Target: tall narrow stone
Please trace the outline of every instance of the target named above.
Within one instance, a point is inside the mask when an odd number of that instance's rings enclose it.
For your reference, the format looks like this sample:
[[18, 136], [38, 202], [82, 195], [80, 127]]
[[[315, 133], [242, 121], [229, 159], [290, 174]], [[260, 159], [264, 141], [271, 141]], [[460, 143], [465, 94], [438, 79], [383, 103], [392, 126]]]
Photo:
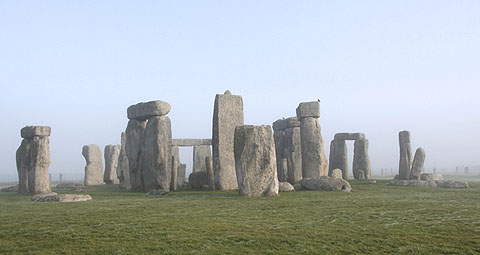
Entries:
[[412, 162], [412, 152], [410, 138], [410, 132], [408, 131], [400, 131], [399, 134], [400, 157], [399, 164], [399, 179], [402, 180], [408, 180], [409, 178]]
[[178, 168], [178, 180], [177, 178], [178, 187], [180, 188], [184, 186], [186, 179], [186, 164], [180, 164]]
[[28, 183], [29, 169], [29, 164], [28, 162], [30, 157], [29, 156], [30, 147], [31, 143], [27, 139], [23, 139], [19, 148], [17, 149], [16, 154], [16, 160], [19, 182], [19, 187], [18, 189], [19, 193], [29, 193]]
[[[179, 152], [179, 147], [177, 146], [172, 146], [171, 149], [172, 156], [175, 161], [176, 162], [172, 162], [172, 166], [174, 163], [176, 167], [176, 170], [173, 169], [173, 165], [172, 168], [172, 179], [173, 181], [173, 175], [175, 170], [176, 187], [174, 190], [177, 190], [178, 188], [183, 186], [183, 182], [180, 177], [180, 170], [181, 164]], [[171, 186], [170, 189], [173, 190]], [[171, 183], [172, 184], [174, 182], [171, 182]]]
[[333, 172], [333, 170], [338, 169], [342, 170], [342, 178], [344, 179], [348, 179], [349, 175], [348, 157], [348, 153], [346, 144], [345, 140], [341, 140], [333, 139], [330, 146], [329, 167], [329, 176], [332, 176]]
[[215, 190], [215, 179], [213, 167], [213, 161], [211, 157], [206, 157], [205, 160], [206, 170], [208, 178], [208, 184], [210, 188], [210, 189]]
[[285, 129], [279, 129], [282, 128], [287, 128], [285, 127], [279, 127], [280, 125], [279, 123], [285, 122], [283, 119], [281, 120], [277, 120], [277, 121], [273, 123], [274, 135], [275, 149], [276, 153], [277, 169], [277, 175], [279, 179], [280, 182], [284, 182], [287, 181], [285, 176], [284, 173], [288, 171], [287, 169], [283, 169], [282, 159], [284, 158], [285, 145], [286, 141], [286, 133]]
[[193, 146], [193, 167], [192, 172], [206, 171], [205, 158], [207, 157], [211, 157], [211, 150], [210, 146], [206, 145], [199, 145], [197, 146]]
[[287, 175], [288, 177], [287, 181], [292, 184], [299, 182], [302, 178], [302, 153], [301, 148], [300, 127], [300, 123], [295, 116], [295, 122], [291, 122], [288, 127], [285, 131], [286, 133], [285, 146], [283, 155], [287, 160], [287, 165], [288, 171]]
[[[282, 176], [277, 178], [280, 180], [278, 181], [283, 180], [286, 182], [288, 179], [288, 160], [286, 158], [282, 158], [280, 161], [280, 163], [279, 165], [277, 160], [277, 168], [281, 168], [282, 170], [281, 172]], [[281, 165], [281, 167], [278, 166]], [[278, 175], [278, 170], [277, 173]]]
[[172, 191], [176, 191], [178, 186], [178, 162], [175, 156], [172, 156], [172, 158], [171, 163], [172, 161], [171, 168], [171, 179], [170, 190]]
[[233, 95], [227, 90], [223, 95], [219, 94], [216, 95], [214, 106], [212, 138], [213, 162], [215, 177], [215, 185], [218, 190], [230, 190], [237, 189], [238, 187], [235, 168], [234, 146], [234, 137], [235, 127], [244, 124], [243, 101], [241, 96]]
[[99, 185], [103, 184], [103, 167], [102, 156], [101, 151], [99, 146], [95, 144], [90, 145], [86, 145], [82, 147], [82, 154], [86, 161], [84, 182], [85, 186], [92, 186]]
[[144, 182], [143, 179], [143, 172], [140, 166], [140, 163], [142, 148], [144, 137], [143, 137], [147, 122], [145, 121], [129, 120], [126, 130], [126, 145], [125, 147], [127, 155], [129, 166], [129, 172], [130, 182], [132, 190], [138, 191], [142, 191]]
[[[354, 146], [354, 159], [352, 169], [353, 167], [353, 174], [355, 179], [370, 179], [371, 177], [371, 166], [369, 157], [368, 153], [369, 141], [366, 139], [360, 139], [355, 141]], [[363, 171], [362, 175], [359, 171]]]
[[236, 127], [235, 132], [234, 153], [235, 157], [236, 175], [237, 176], [239, 192], [241, 196], [273, 196], [278, 195], [279, 188], [279, 184], [277, 176], [274, 140], [271, 127], [266, 125], [262, 126], [256, 126], [247, 125]]
[[320, 116], [320, 107], [319, 102], [316, 101], [312, 102], [308, 102], [300, 103], [296, 110], [298, 119], [300, 119], [301, 151], [302, 149], [302, 178], [311, 178], [325, 176], [328, 174], [328, 162], [325, 155], [323, 139], [321, 133], [321, 128], [318, 119]]
[[129, 163], [126, 151], [126, 133], [122, 131], [121, 138], [121, 144], [119, 156], [118, 158], [117, 175], [118, 178], [120, 183], [120, 187], [127, 189], [131, 189], [130, 178], [129, 167]]
[[409, 179], [412, 180], [420, 180], [420, 178], [422, 174], [423, 171], [426, 154], [425, 150], [423, 148], [419, 147], [416, 151], [414, 157], [411, 172], [410, 170]]
[[106, 145], [104, 149], [105, 170], [104, 173], [104, 182], [107, 184], [118, 184], [119, 182], [117, 175], [117, 171], [119, 155], [120, 154], [121, 146], [119, 145]]
[[165, 116], [155, 116], [148, 119], [144, 134], [144, 141], [141, 154], [141, 168], [143, 171], [143, 191], [149, 191], [161, 189], [166, 191], [170, 190], [171, 174], [171, 140], [172, 136], [171, 129], [171, 123], [169, 118]]

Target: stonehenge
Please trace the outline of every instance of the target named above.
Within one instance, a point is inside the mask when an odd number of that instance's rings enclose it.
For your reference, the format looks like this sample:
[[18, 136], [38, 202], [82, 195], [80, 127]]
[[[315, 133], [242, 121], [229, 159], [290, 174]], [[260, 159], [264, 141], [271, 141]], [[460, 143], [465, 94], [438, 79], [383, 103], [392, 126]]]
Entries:
[[209, 145], [197, 145], [193, 146], [193, 172], [206, 171], [207, 171], [206, 166], [206, 161], [204, 160], [208, 157], [211, 157], [211, 149]]
[[420, 180], [423, 171], [426, 154], [425, 150], [421, 147], [417, 148], [414, 158], [412, 163], [412, 152], [410, 138], [410, 131], [400, 131], [399, 134], [400, 158], [399, 161], [399, 169], [398, 180]]
[[332, 176], [334, 169], [340, 169], [342, 172], [342, 179], [349, 179], [348, 153], [347, 151], [346, 140], [354, 140], [354, 158], [352, 166], [354, 178], [357, 179], [371, 179], [371, 167], [370, 160], [368, 152], [368, 147], [369, 143], [364, 133], [336, 133], [331, 143], [330, 148], [330, 152], [329, 159], [330, 163], [329, 168], [329, 176]]
[[274, 140], [271, 127], [266, 125], [260, 126], [244, 125], [235, 127], [234, 142], [234, 152], [236, 175], [238, 183], [238, 189], [241, 196], [255, 197], [262, 196], [274, 196], [278, 195], [279, 189], [279, 182], [277, 176], [277, 172]]
[[321, 133], [321, 128], [318, 119], [320, 116], [320, 105], [318, 101], [306, 102], [300, 103], [296, 110], [297, 117], [300, 121], [300, 134], [301, 140], [302, 162], [302, 178], [310, 178], [324, 176], [328, 175], [327, 167], [329, 166], [325, 155], [323, 139]]
[[414, 180], [420, 180], [421, 175], [423, 171], [424, 163], [426, 154], [424, 149], [420, 147], [416, 150], [414, 157], [411, 170], [409, 175], [409, 179]]
[[206, 170], [208, 178], [208, 184], [210, 188], [210, 189], [215, 190], [215, 177], [213, 167], [213, 161], [211, 157], [209, 156], [205, 158], [205, 160]]
[[120, 150], [118, 158], [117, 173], [117, 178], [119, 179], [120, 187], [127, 189], [131, 189], [130, 181], [129, 164], [127, 155], [126, 150], [126, 133], [122, 131], [121, 136], [121, 143]]
[[[357, 179], [371, 179], [371, 166], [369, 157], [368, 153], [369, 141], [366, 139], [358, 139], [360, 140], [355, 140], [354, 147], [354, 158], [352, 167], [353, 169], [354, 178]], [[362, 173], [363, 171], [363, 175], [362, 177]]]
[[47, 126], [27, 126], [21, 129], [21, 135], [22, 139], [20, 147], [16, 150], [16, 161], [19, 183], [18, 192], [23, 193], [30, 193], [34, 194], [50, 192], [50, 183], [48, 170], [50, 165], [50, 160], [49, 137], [51, 132], [51, 128]]
[[238, 95], [232, 95], [228, 90], [223, 94], [217, 94], [215, 98], [213, 119], [212, 136], [212, 149], [213, 165], [215, 177], [215, 188], [221, 190], [233, 190], [238, 188], [236, 176], [234, 151], [233, 147], [234, 143], [234, 137], [235, 127], [244, 124], [243, 101], [242, 97]]
[[99, 146], [95, 144], [89, 145], [84, 145], [82, 149], [82, 154], [86, 161], [85, 171], [84, 184], [86, 186], [91, 186], [100, 185], [104, 183], [104, 176], [103, 169], [102, 154]]
[[177, 180], [178, 188], [183, 187], [186, 181], [186, 164], [179, 164], [178, 170], [178, 175]]
[[119, 156], [121, 148], [121, 146], [119, 145], [106, 145], [104, 149], [105, 170], [104, 173], [104, 182], [107, 184], [118, 184], [119, 180], [117, 176], [117, 171]]
[[302, 155], [301, 148], [300, 127], [300, 123], [296, 117], [293, 117], [285, 119], [280, 119], [274, 122], [273, 125], [277, 166], [277, 174], [280, 182], [288, 182], [292, 184], [299, 182], [302, 178]]

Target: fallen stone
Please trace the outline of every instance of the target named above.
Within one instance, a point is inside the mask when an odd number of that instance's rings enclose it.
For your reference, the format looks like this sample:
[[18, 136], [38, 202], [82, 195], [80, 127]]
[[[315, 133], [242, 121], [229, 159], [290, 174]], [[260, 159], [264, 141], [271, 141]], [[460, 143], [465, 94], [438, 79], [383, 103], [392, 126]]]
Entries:
[[58, 183], [56, 186], [57, 189], [74, 188], [80, 187], [84, 187], [84, 184], [76, 183]]
[[334, 140], [353, 140], [366, 139], [366, 137], [364, 133], [338, 133], [334, 135]]
[[59, 197], [59, 202], [80, 202], [92, 200], [92, 198], [90, 195], [86, 194], [60, 194]]
[[169, 113], [171, 109], [171, 105], [168, 103], [163, 101], [157, 100], [158, 101], [142, 102], [128, 107], [127, 111], [127, 115], [128, 119], [134, 119], [142, 121], [146, 120], [152, 117], [159, 116], [164, 116]]
[[209, 180], [208, 179], [208, 175], [207, 171], [202, 171], [198, 172], [192, 173], [189, 175], [189, 183], [192, 189], [202, 189], [204, 185], [208, 185]]
[[19, 187], [18, 185], [14, 185], [14, 186], [7, 187], [0, 190], [2, 192], [8, 193], [11, 192], [17, 192], [19, 191], [18, 187]]
[[435, 181], [438, 187], [445, 188], [469, 188], [469, 186], [467, 182], [465, 181], [453, 181], [449, 180], [445, 181], [442, 181], [438, 180], [440, 181]]
[[334, 169], [332, 172], [332, 176], [330, 177], [335, 178], [343, 178], [342, 175], [343, 174], [341, 169]]
[[430, 181], [412, 180], [393, 180], [388, 183], [387, 184], [387, 185], [392, 186], [398, 186], [417, 187], [437, 187], [437, 183], [434, 181]]
[[293, 185], [288, 182], [279, 182], [279, 192], [284, 192], [295, 191], [295, 189]]
[[44, 193], [40, 193], [33, 196], [32, 196], [31, 200], [34, 202], [42, 202], [59, 201], [60, 199], [60, 198], [58, 194], [54, 192], [46, 192]]
[[424, 164], [426, 155], [425, 150], [422, 148], [418, 148], [415, 153], [415, 155], [413, 161], [411, 170], [409, 175], [409, 179], [414, 180], [420, 180], [420, 178], [424, 168]]
[[313, 190], [336, 191], [340, 191], [345, 190], [345, 192], [347, 192], [351, 191], [351, 186], [349, 182], [343, 179], [339, 178], [333, 178], [326, 176], [320, 176], [322, 177], [310, 178], [304, 178], [300, 183], [305, 189], [309, 190]]
[[45, 126], [27, 126], [21, 129], [21, 137], [23, 138], [30, 139], [34, 137], [35, 136], [50, 136], [51, 132], [51, 127]]
[[420, 179], [424, 181], [430, 180], [435, 181], [440, 181], [445, 179], [443, 177], [442, 174], [427, 173], [423, 173], [420, 175]]
[[300, 119], [303, 118], [311, 117], [312, 118], [319, 118], [320, 116], [320, 103], [317, 101], [313, 101], [311, 102], [304, 102], [300, 103], [296, 110], [297, 117]]
[[101, 151], [98, 145], [94, 144], [88, 145], [83, 146], [82, 150], [82, 154], [86, 160], [85, 173], [84, 182], [85, 186], [89, 186], [102, 185], [103, 183], [103, 167], [102, 156]]

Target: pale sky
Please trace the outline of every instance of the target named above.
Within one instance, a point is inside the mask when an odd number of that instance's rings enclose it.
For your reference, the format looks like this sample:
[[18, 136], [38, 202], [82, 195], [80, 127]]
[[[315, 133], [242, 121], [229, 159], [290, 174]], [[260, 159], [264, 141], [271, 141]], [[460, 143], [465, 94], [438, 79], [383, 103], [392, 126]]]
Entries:
[[[81, 150], [83, 145], [95, 143], [102, 148], [108, 144], [118, 144], [127, 124], [126, 107], [141, 101], [162, 100], [172, 104], [171, 117], [174, 138], [210, 138], [215, 94], [228, 90], [243, 97], [246, 124], [270, 124], [278, 118], [294, 116], [299, 102], [321, 99], [321, 123], [327, 158], [331, 140], [336, 132], [365, 132], [370, 142], [370, 156], [374, 172], [381, 168], [398, 169], [398, 132], [405, 129], [411, 132], [413, 150], [420, 146], [427, 151], [426, 168], [453, 168], [459, 165], [480, 165], [480, 1], [421, 0], [403, 1], [84, 1], [4, 1], [0, 3], [0, 115], [2, 122], [0, 136], [0, 179], [16, 178], [15, 152], [21, 142], [20, 129], [27, 125], [47, 125], [53, 127], [50, 139], [51, 161], [50, 172], [83, 176], [85, 163]], [[183, 150], [180, 159], [191, 167], [191, 151]]]

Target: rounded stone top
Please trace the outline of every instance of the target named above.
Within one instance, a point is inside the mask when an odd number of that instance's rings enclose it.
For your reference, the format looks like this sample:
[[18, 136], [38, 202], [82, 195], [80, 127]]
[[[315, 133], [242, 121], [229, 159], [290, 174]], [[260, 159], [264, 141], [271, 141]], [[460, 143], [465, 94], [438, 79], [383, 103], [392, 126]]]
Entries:
[[227, 90], [223, 93], [226, 95], [231, 95], [231, 92], [228, 90]]
[[21, 137], [24, 138], [32, 138], [35, 136], [50, 136], [51, 132], [51, 127], [47, 126], [25, 126], [25, 127], [21, 129]]
[[168, 103], [163, 101], [157, 100], [158, 101], [142, 102], [128, 107], [127, 111], [127, 115], [128, 119], [134, 119], [138, 120], [143, 121], [152, 117], [157, 116], [164, 116], [169, 113], [171, 109], [171, 105]]

